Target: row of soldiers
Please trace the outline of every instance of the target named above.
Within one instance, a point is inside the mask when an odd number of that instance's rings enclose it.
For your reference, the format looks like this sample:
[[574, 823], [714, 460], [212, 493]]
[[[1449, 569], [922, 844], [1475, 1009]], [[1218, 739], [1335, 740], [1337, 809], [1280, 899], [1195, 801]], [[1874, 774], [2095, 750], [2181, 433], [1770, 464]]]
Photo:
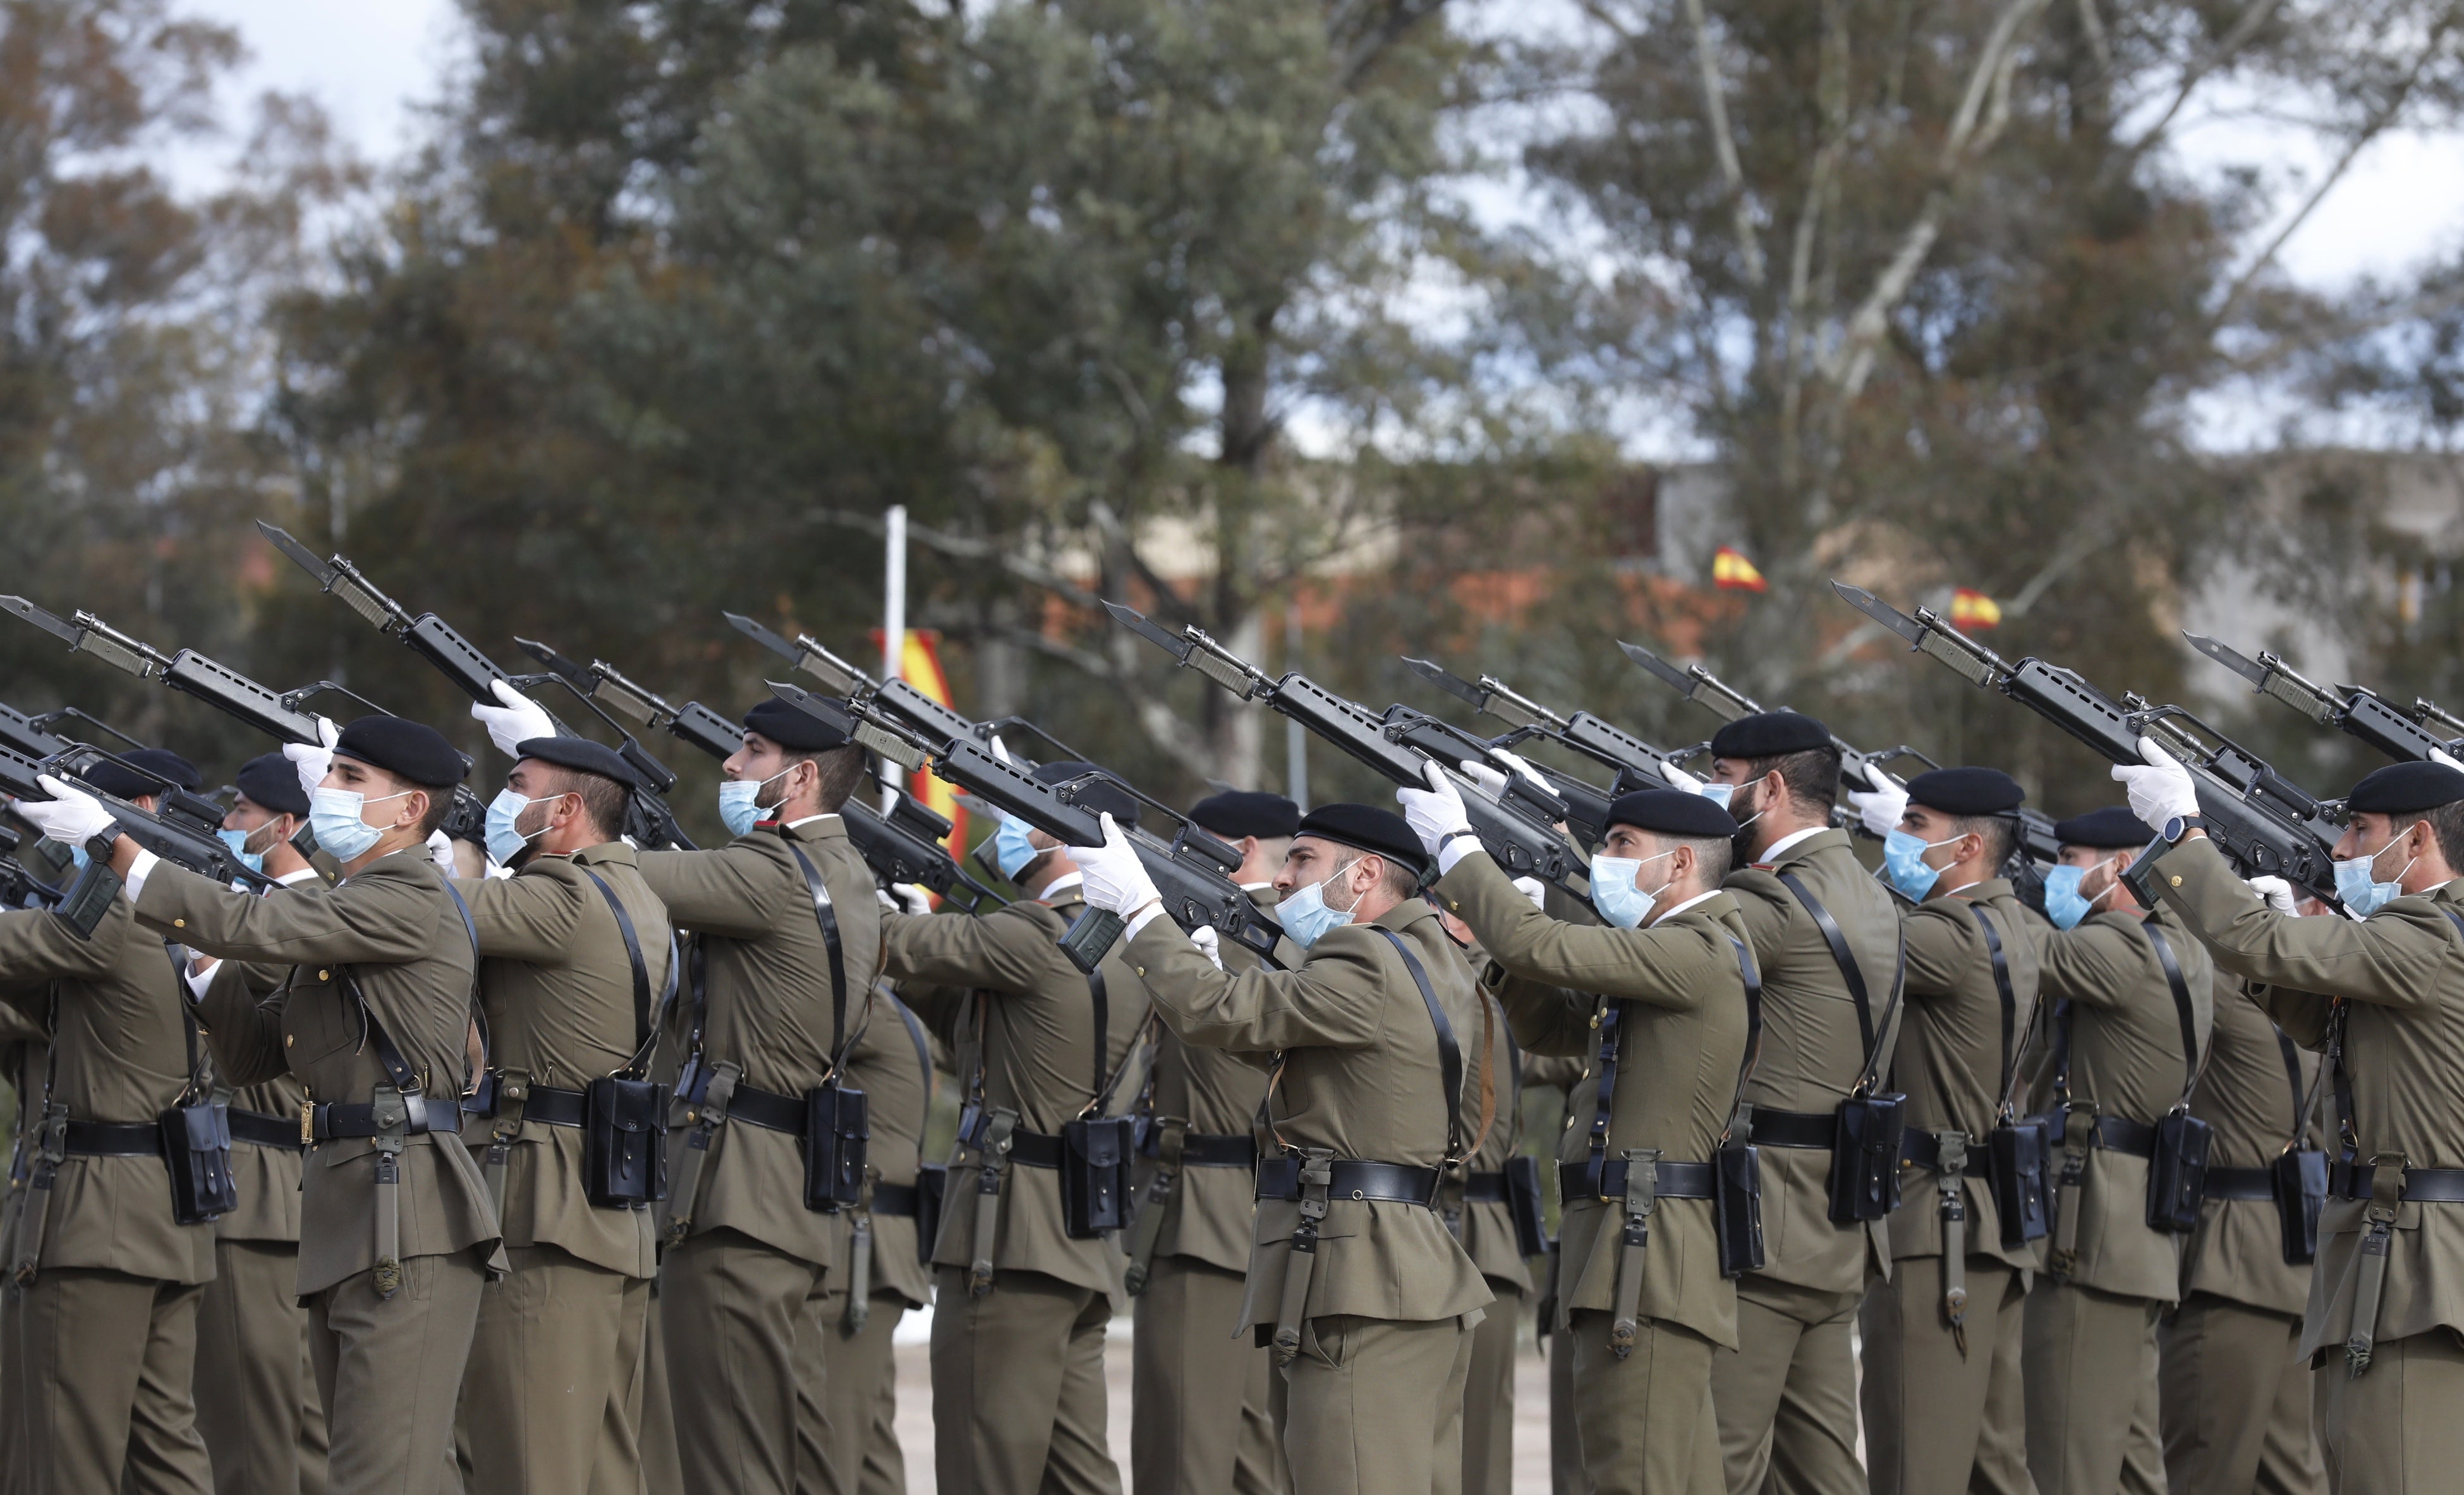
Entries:
[[[475, 712], [515, 765], [488, 815], [487, 861], [431, 843], [469, 761], [429, 727], [380, 715], [244, 767], [225, 836], [278, 887], [240, 891], [157, 861], [73, 785], [15, 810], [121, 883], [90, 934], [49, 912], [0, 913], [0, 1000], [17, 1014], [23, 1118], [0, 1306], [0, 1437], [11, 1490], [894, 1490], [891, 1330], [929, 1299], [937, 1477], [950, 1491], [1117, 1490], [1104, 1427], [1103, 1334], [1135, 1284], [1133, 1477], [1143, 1491], [1502, 1489], [1515, 1304], [1530, 1292], [1516, 1126], [1526, 1078], [1571, 1087], [1548, 1322], [1568, 1432], [1554, 1461], [1575, 1490], [2301, 1488], [2314, 1477], [2306, 1411], [2315, 1391], [2325, 1475], [2340, 1489], [2424, 1488], [2446, 1470], [2462, 1319], [2446, 1311], [2439, 1204], [2459, 1198], [2450, 1041], [2464, 927], [2444, 889], [2464, 845], [2464, 773], [2433, 762], [2381, 770], [2355, 787], [2346, 846], [2369, 919], [2295, 918], [2289, 889], [2244, 884], [2204, 840], [2188, 779], [2159, 755], [2127, 775], [2133, 806], [2069, 820], [2041, 916], [2000, 875], [2016, 848], [2018, 785], [1992, 769], [1944, 770], [1850, 796], [1885, 843], [1886, 888], [1835, 825], [1839, 753], [1819, 722], [1783, 712], [1733, 721], [1711, 743], [1711, 778], [1620, 796], [1593, 863], [1589, 908], [1514, 882], [1482, 851], [1449, 776], [1386, 808], [1220, 799], [1199, 819], [1246, 856], [1239, 876], [1287, 936], [1274, 963], [1173, 924], [1126, 842], [1077, 847], [1005, 820], [993, 855], [1023, 896], [979, 917], [877, 886], [837, 815], [867, 765], [838, 726], [775, 699], [751, 710], [718, 807], [735, 840], [715, 851], [639, 851], [617, 835], [633, 771], [509, 690]], [[2268, 1175], [2300, 1142], [2316, 1060], [2326, 1052], [2345, 1142], [2312, 1275], [2277, 1250]], [[229, 1086], [243, 1208], [182, 1225], [165, 1189], [165, 1114]], [[2151, 1225], [2150, 1174], [2168, 1117], [2215, 1128], [2198, 1232]], [[2000, 1133], [2022, 1114], [2053, 1117], [2042, 1240], [1998, 1218]], [[921, 1155], [936, 1038], [963, 1101], [946, 1176]], [[136, 802], [194, 773], [169, 755], [125, 754], [93, 787]], [[1139, 804], [1074, 762], [1035, 771], [1126, 824]], [[1090, 974], [1059, 942], [1090, 907], [1128, 926]], [[657, 1075], [677, 1096], [668, 1147], [644, 1157], [638, 1094]], [[2167, 838], [2149, 908], [2115, 873], [2155, 833]], [[1124, 1229], [1087, 1228], [1102, 1212], [1125, 1163], [1142, 1205]], [[303, 820], [341, 873], [329, 887], [289, 846]], [[1856, 1166], [1877, 1133], [1900, 1142], [1879, 1168]]]

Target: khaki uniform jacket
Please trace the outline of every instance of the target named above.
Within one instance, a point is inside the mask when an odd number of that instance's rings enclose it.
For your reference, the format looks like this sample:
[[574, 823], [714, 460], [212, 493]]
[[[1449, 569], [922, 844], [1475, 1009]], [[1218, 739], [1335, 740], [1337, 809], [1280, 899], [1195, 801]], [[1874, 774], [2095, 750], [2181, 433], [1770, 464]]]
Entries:
[[[237, 1208], [215, 1222], [218, 1240], [297, 1244], [299, 1233], [299, 1204], [303, 1156], [302, 1149], [251, 1144], [234, 1138], [231, 1158], [239, 1202]], [[303, 1083], [288, 1072], [232, 1090], [231, 1108], [283, 1119], [296, 1139], [297, 1119], [308, 1094]], [[243, 983], [253, 1001], [260, 1001], [283, 984], [289, 966], [224, 960], [210, 972], [210, 981], [230, 979]], [[296, 882], [266, 890], [266, 895], [320, 893], [327, 887], [315, 873], [302, 873]]]
[[[1980, 1162], [1999, 1112], [2006, 1066], [2014, 1067], [2035, 1014], [2038, 986], [2037, 934], [2007, 880], [1997, 877], [1925, 901], [1904, 918], [1907, 956], [1904, 1018], [1893, 1069], [1893, 1086], [1906, 1095], [1906, 1125], [1909, 1132], [1957, 1130], [1969, 1134], [1972, 1158]], [[1893, 1259], [1939, 1256], [1943, 1251], [1939, 1185], [1931, 1171], [1903, 1169], [1903, 1206], [1888, 1219]], [[1991, 1187], [1974, 1172], [1961, 1185], [1966, 1213], [1966, 1254], [2028, 1270], [2038, 1264], [2034, 1246], [2005, 1249]], [[1991, 967], [1991, 954], [1974, 911], [1981, 908], [2001, 939], [2013, 1000], [2007, 1061], [2003, 1004]]]
[[[982, 1069], [982, 1108], [1015, 1110], [1019, 1130], [1055, 1135], [1095, 1098], [1090, 1083], [1097, 1056], [1090, 983], [1056, 944], [1086, 905], [1074, 882], [1047, 903], [1025, 898], [985, 915], [887, 916], [889, 971], [907, 1001], [949, 1041], [962, 1085]], [[995, 1269], [1036, 1271], [1125, 1303], [1125, 1256], [1111, 1239], [1071, 1240], [1065, 1228], [1058, 1170], [1026, 1166], [1012, 1159], [1001, 1187]], [[1101, 1040], [1107, 1076], [1121, 1071], [1106, 1113], [1125, 1114], [1144, 1082], [1142, 1063], [1122, 1064], [1150, 1016], [1149, 994], [1120, 941], [1104, 960], [1109, 1024]], [[966, 1268], [973, 1257], [978, 1153], [962, 1141], [954, 1152], [934, 1263]]]
[[[2396, 1154], [2412, 1167], [2464, 1168], [2464, 938], [2441, 910], [2464, 907], [2464, 878], [2431, 892], [2394, 899], [2365, 922], [2339, 917], [2286, 917], [2270, 912], [2204, 837], [2169, 848], [2158, 865], [2157, 890], [2167, 908], [2188, 922], [2224, 968], [2251, 982], [2253, 999], [2305, 1047], [2324, 1048], [2332, 998], [2351, 1002], [2343, 1055], [2353, 1096], [2359, 1160]], [[2464, 1212], [2453, 1204], [2400, 1204], [2375, 1331], [2381, 1343], [2440, 1328], [2464, 1333]], [[2305, 1355], [2348, 1339], [2365, 1201], [2330, 1198], [2326, 1204], [2299, 1352]]]
[[[126, 899], [117, 899], [88, 940], [49, 912], [14, 911], [0, 915], [0, 998], [36, 1022], [48, 1022], [56, 992], [56, 1025], [51, 1049], [52, 1101], [66, 1106], [73, 1120], [149, 1124], [177, 1101], [190, 1081], [186, 1032], [187, 1001], [162, 940], [136, 925]], [[72, 1154], [59, 1166], [47, 1210], [37, 1266], [105, 1269], [190, 1286], [214, 1278], [213, 1227], [174, 1224], [166, 1164], [156, 1156], [90, 1156]], [[44, 1060], [38, 1048], [27, 1075], [26, 1115], [38, 1123]], [[25, 1221], [13, 1219], [5, 1253], [13, 1259]], [[33, 1166], [33, 1142], [25, 1143], [26, 1161]]]
[[[1489, 974], [1519, 1040], [1535, 1054], [1585, 1054], [1597, 1074], [1598, 1019], [1608, 1001], [1623, 1002], [1618, 1070], [1604, 1156], [1614, 1161], [1627, 1148], [1656, 1148], [1669, 1161], [1708, 1162], [1727, 1125], [1746, 1051], [1749, 1017], [1732, 938], [1748, 936], [1737, 901], [1724, 890], [1641, 930], [1557, 922], [1535, 911], [1485, 853], [1465, 855], [1436, 886], [1441, 901], [1477, 933], [1493, 964]], [[1661, 1198], [1650, 1232], [1639, 1311], [1647, 1317], [1683, 1326], [1730, 1350], [1738, 1346], [1734, 1285], [1720, 1273], [1712, 1200]], [[1560, 1310], [1613, 1310], [1620, 1236], [1615, 1208], [1597, 1198], [1563, 1199], [1557, 1286]], [[1597, 1104], [1595, 1085], [1575, 1089], [1558, 1153], [1559, 1163], [1583, 1162]], [[1771, 1150], [1761, 1154], [1768, 1203]]]
[[[705, 973], [704, 1067], [729, 1061], [742, 1067], [741, 1086], [799, 1098], [827, 1079], [837, 1029], [826, 949], [809, 889], [788, 846], [791, 841], [814, 864], [833, 903], [843, 943], [845, 1033], [862, 1024], [881, 964], [882, 915], [871, 874], [834, 814], [782, 828], [767, 822], [720, 849], [638, 853], [640, 875], [674, 925], [700, 934]], [[805, 1209], [803, 1144], [795, 1134], [730, 1121], [715, 1136], [691, 1202], [692, 1235], [730, 1228], [816, 1266], [838, 1267], [847, 1260], [848, 1217]], [[672, 1132], [671, 1150], [681, 1152], [689, 1132]]]
[[[2140, 919], [2126, 912], [2098, 912], [2071, 930], [2048, 934], [2040, 947], [2042, 1001], [2070, 1003], [2069, 1093], [2073, 1107], [2092, 1106], [2098, 1114], [2152, 1124], [2182, 1098], [2188, 1075], [2176, 1002]], [[2091, 1148], [2080, 1188], [2076, 1266], [2068, 1281], [2099, 1290], [2171, 1303], [2179, 1300], [2182, 1237], [2149, 1228], [2145, 1222], [2148, 1161], [2123, 1152]], [[2166, 933], [2192, 999], [2194, 1027], [2204, 1053], [2212, 1023], [2211, 961], [2179, 917], [2160, 908], [2147, 920]], [[2048, 1065], [2033, 1092], [2037, 1112], [2051, 1111], [2057, 1104]], [[2049, 1187], [2060, 1168], [2061, 1121], [2052, 1124]]]
[[[637, 1031], [632, 966], [615, 917], [583, 868], [606, 881], [632, 921], [648, 972], [653, 1014], [674, 956], [665, 908], [642, 881], [634, 847], [614, 841], [563, 856], [535, 856], [511, 877], [459, 881], [479, 934], [479, 989], [498, 1081], [498, 1110], [508, 1120], [517, 1103], [506, 1096], [507, 1080], [574, 1091], [624, 1068], [648, 1036]], [[655, 1271], [650, 1210], [595, 1208], [584, 1194], [584, 1130], [523, 1119], [507, 1154], [500, 1223], [507, 1247], [554, 1246], [605, 1269], [647, 1280]], [[495, 1122], [468, 1117], [462, 1138], [483, 1163]]]
[[[1460, 1241], [1493, 1288], [1507, 1288], [1528, 1295], [1533, 1285], [1513, 1226], [1511, 1202], [1506, 1199], [1469, 1200], [1463, 1198], [1465, 1173], [1499, 1174], [1523, 1146], [1522, 1102], [1527, 1058], [1512, 1039], [1507, 1018], [1493, 993], [1484, 988], [1482, 997], [1492, 1008], [1485, 1021], [1506, 1037], [1490, 1059], [1498, 1076], [1494, 1119], [1467, 1167], [1454, 1170], [1441, 1187], [1441, 1205], [1456, 1223]], [[1476, 943], [1460, 954], [1476, 982], [1491, 962]]]
[[[1263, 1056], [1186, 1044], [1168, 1028], [1159, 1036], [1151, 1102], [1155, 1116], [1185, 1118], [1191, 1132], [1230, 1136], [1250, 1133], [1266, 1092], [1269, 1068]], [[1155, 1240], [1155, 1257], [1184, 1256], [1228, 1271], [1245, 1272], [1250, 1257], [1255, 1208], [1252, 1172], [1238, 1167], [1188, 1166], [1182, 1170], [1176, 1194]], [[1245, 948], [1226, 941], [1221, 946], [1225, 969], [1239, 973], [1259, 968], [1261, 962]], [[1270, 910], [1278, 897], [1271, 890], [1251, 890], [1252, 902]], [[1154, 1163], [1142, 1161], [1138, 1181], [1141, 1198]], [[1297, 962], [1301, 953], [1287, 944], [1285, 954]]]
[[[1218, 971], [1169, 919], [1157, 917], [1130, 941], [1132, 958], [1151, 987], [1164, 1022], [1188, 1043], [1239, 1052], [1284, 1055], [1271, 1100], [1274, 1134], [1287, 1148], [1330, 1148], [1336, 1158], [1435, 1168], [1444, 1160], [1449, 1134], [1442, 1070], [1429, 1009], [1401, 957], [1372, 926], [1341, 925], [1323, 934], [1295, 970]], [[1387, 1321], [1431, 1321], [1463, 1315], [1494, 1300], [1480, 1271], [1433, 1209], [1415, 1203], [1333, 1198], [1323, 1221], [1303, 1318], [1348, 1314]], [[1400, 936], [1420, 961], [1456, 1038], [1463, 1061], [1458, 1129], [1466, 1147], [1476, 1146], [1485, 1068], [1484, 1003], [1459, 953], [1427, 904], [1413, 898], [1373, 921]], [[1276, 1321], [1300, 1213], [1297, 1201], [1266, 1198], [1257, 1206], [1240, 1330]]]
[[[915, 1184], [934, 1080], [930, 1041], [917, 1018], [886, 991], [878, 991], [866, 1025], [846, 1057], [845, 1083], [866, 1094], [869, 1137], [867, 1144], [868, 1167], [874, 1183], [912, 1187]], [[918, 1260], [914, 1216], [872, 1215], [871, 1283], [873, 1292], [892, 1291], [918, 1308], [930, 1301], [930, 1275]]]
[[[1788, 846], [1773, 862], [1737, 868], [1725, 881], [1744, 918], [1762, 977], [1764, 1027], [1761, 1051], [1745, 1097], [1756, 1107], [1808, 1113], [1832, 1113], [1858, 1085], [1866, 1059], [1856, 1010], [1841, 971], [1815, 921], [1776, 874], [1786, 870], [1801, 881], [1841, 927], [1863, 979], [1880, 1041], [1877, 1073], [1889, 1075], [1901, 1016], [1881, 1031], [1897, 967], [1900, 914], [1891, 895], [1856, 859], [1845, 832], [1826, 827]], [[1888, 1219], [1862, 1227], [1834, 1225], [1829, 1217], [1830, 1151], [1765, 1146], [1759, 1148], [1767, 1264], [1758, 1275], [1819, 1291], [1855, 1292], [1863, 1288], [1868, 1262], [1887, 1276], [1889, 1257]]]
[[[2298, 1105], [2277, 1027], [2251, 1000], [2241, 980], [2219, 967], [2212, 981], [2214, 1022], [2203, 1071], [2191, 1100], [2191, 1112], [2211, 1126], [2210, 1165], [2255, 1169], [2272, 1164], [2294, 1136]], [[2278, 1211], [2272, 1200], [2208, 1200], [2185, 1254], [2182, 1293], [2205, 1292], [2288, 1316], [2301, 1313], [2308, 1300], [2312, 1266], [2284, 1262]], [[2320, 1057], [2296, 1046], [2294, 1052], [2303, 1098], [2313, 1093]], [[2314, 1135], [2304, 1146], [2321, 1146]]]
[[[218, 1061], [231, 1084], [254, 1086], [289, 1069], [317, 1102], [365, 1104], [387, 1078], [365, 1026], [370, 1018], [388, 1035], [434, 1106], [454, 1106], [465, 1070], [474, 963], [470, 937], [441, 875], [420, 847], [384, 857], [328, 890], [270, 897], [239, 892], [168, 864], [153, 868], [136, 906], [142, 925], [225, 960], [290, 963], [282, 984], [261, 1000], [240, 978], [216, 978], [198, 1001]], [[376, 1260], [376, 1163], [370, 1139], [324, 1141], [303, 1160], [298, 1291], [304, 1298], [369, 1269]], [[403, 1260], [486, 1246], [492, 1269], [502, 1269], [498, 1228], [477, 1170], [451, 1133], [411, 1136], [399, 1167], [399, 1242]], [[364, 1011], [346, 997], [345, 966], [365, 1001]]]

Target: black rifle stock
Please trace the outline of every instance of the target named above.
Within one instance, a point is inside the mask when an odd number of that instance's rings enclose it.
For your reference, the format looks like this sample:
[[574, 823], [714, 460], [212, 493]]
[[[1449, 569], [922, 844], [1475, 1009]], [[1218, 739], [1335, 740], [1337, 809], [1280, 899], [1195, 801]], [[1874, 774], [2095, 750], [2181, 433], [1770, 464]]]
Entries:
[[[2178, 707], [2156, 707], [2132, 695], [2117, 701], [2073, 671], [2030, 656], [2013, 664], [1962, 633], [1927, 607], [1903, 615], [1862, 589], [1833, 582], [1834, 589], [1852, 606], [1980, 687], [1999, 692], [2032, 710], [2113, 764], [2142, 765], [2141, 737], [2151, 738], [2191, 775], [2208, 834], [2245, 875], [2279, 876], [2337, 908], [2331, 847], [2340, 830], [2321, 802], [2277, 774], [2271, 766]], [[2156, 902], [2144, 881], [2153, 858], [2145, 852], [2125, 876], [2147, 906]], [[2152, 836], [2149, 853], [2160, 849]]]

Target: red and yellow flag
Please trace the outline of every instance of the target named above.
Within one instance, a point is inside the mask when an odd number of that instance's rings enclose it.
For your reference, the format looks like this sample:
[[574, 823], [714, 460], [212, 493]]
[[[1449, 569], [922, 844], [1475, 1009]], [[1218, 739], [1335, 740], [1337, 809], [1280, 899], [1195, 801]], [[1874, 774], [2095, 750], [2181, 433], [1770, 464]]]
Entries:
[[1712, 578], [1716, 588], [1766, 592], [1769, 585], [1764, 577], [1747, 557], [1733, 547], [1723, 545], [1717, 549], [1713, 560]]
[[[906, 634], [899, 663], [898, 677], [933, 701], [945, 706], [953, 706], [952, 693], [938, 655], [938, 630], [909, 629]], [[954, 856], [963, 855], [967, 844], [967, 813], [952, 787], [926, 770], [907, 777], [904, 791], [936, 813], [950, 820], [955, 827], [947, 844]], [[878, 650], [884, 635], [882, 629], [872, 629], [869, 636]]]
[[1959, 587], [1954, 590], [1949, 616], [1953, 625], [1965, 631], [1975, 631], [1996, 627], [2002, 621], [2002, 609], [1996, 601], [1986, 593], [1968, 587]]

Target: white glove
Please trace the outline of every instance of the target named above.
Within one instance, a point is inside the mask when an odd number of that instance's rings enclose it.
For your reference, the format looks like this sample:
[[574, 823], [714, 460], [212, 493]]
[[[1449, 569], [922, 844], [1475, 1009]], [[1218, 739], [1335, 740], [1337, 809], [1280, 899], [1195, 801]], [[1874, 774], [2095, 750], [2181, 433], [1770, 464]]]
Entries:
[[1877, 775], [1881, 786], [1869, 791], [1850, 791], [1844, 796], [1848, 802], [1859, 813], [1863, 828], [1878, 838], [1884, 838], [1897, 828], [1909, 802], [1905, 789], [1886, 777]]
[[455, 858], [452, 841], [441, 828], [430, 832], [425, 843], [425, 847], [432, 863], [448, 877], [461, 876]]
[[1678, 766], [1675, 762], [1663, 759], [1661, 764], [1661, 775], [1670, 786], [1686, 792], [1699, 794], [1705, 781]]
[[1542, 773], [1520, 755], [1506, 749], [1492, 749], [1492, 755], [1542, 794], [1553, 796], [1555, 792]]
[[1545, 912], [1546, 887], [1537, 878], [1526, 876], [1512, 879], [1512, 886], [1528, 899], [1535, 909]]
[[1493, 800], [1502, 798], [1507, 781], [1507, 774], [1501, 769], [1477, 759], [1460, 760], [1459, 768], [1484, 793]]
[[282, 750], [284, 757], [292, 762], [298, 776], [303, 792], [312, 797], [329, 772], [334, 749], [341, 733], [332, 721], [320, 715], [315, 718], [320, 738], [319, 744], [286, 744]]
[[557, 736], [557, 728], [545, 710], [515, 689], [508, 681], [500, 679], [492, 682], [492, 691], [501, 705], [493, 706], [473, 701], [470, 714], [484, 725], [495, 746], [508, 757], [516, 756], [517, 743], [534, 738]]
[[1436, 762], [1424, 764], [1430, 789], [1397, 788], [1397, 798], [1403, 807], [1405, 819], [1426, 852], [1435, 857], [1448, 837], [1470, 829], [1467, 814], [1459, 791]]
[[914, 916], [927, 916], [933, 912], [934, 907], [930, 892], [919, 885], [909, 883], [897, 883], [891, 885], [886, 896], [893, 901], [890, 906], [897, 911]]
[[52, 797], [49, 801], [17, 800], [13, 807], [24, 819], [38, 826], [50, 840], [72, 847], [83, 846], [93, 836], [115, 823], [112, 814], [93, 796], [47, 774], [37, 781]]
[[2195, 784], [2187, 769], [2161, 749], [2152, 738], [2143, 736], [2138, 742], [2145, 765], [2117, 764], [2111, 770], [2111, 777], [2124, 785], [2132, 812], [2158, 834], [2171, 818], [2197, 814], [2198, 806]]
[[1069, 854], [1084, 874], [1084, 890], [1089, 904], [1127, 918], [1149, 904], [1159, 902], [1159, 893], [1132, 845], [1108, 813], [1101, 816], [1105, 839], [1103, 846], [1090, 848], [1071, 847]]
[[2431, 760], [2464, 772], [2464, 764], [2443, 748], [2434, 747], [2430, 750], [2429, 757]]
[[1188, 934], [1189, 940], [1220, 972], [1223, 969], [1221, 954], [1221, 944], [1219, 933], [1212, 925], [1200, 925], [1198, 929]]
[[2295, 890], [2286, 879], [2271, 875], [2261, 875], [2245, 880], [2248, 886], [2262, 897], [2270, 909], [2280, 914], [2293, 915], [2297, 911]]

